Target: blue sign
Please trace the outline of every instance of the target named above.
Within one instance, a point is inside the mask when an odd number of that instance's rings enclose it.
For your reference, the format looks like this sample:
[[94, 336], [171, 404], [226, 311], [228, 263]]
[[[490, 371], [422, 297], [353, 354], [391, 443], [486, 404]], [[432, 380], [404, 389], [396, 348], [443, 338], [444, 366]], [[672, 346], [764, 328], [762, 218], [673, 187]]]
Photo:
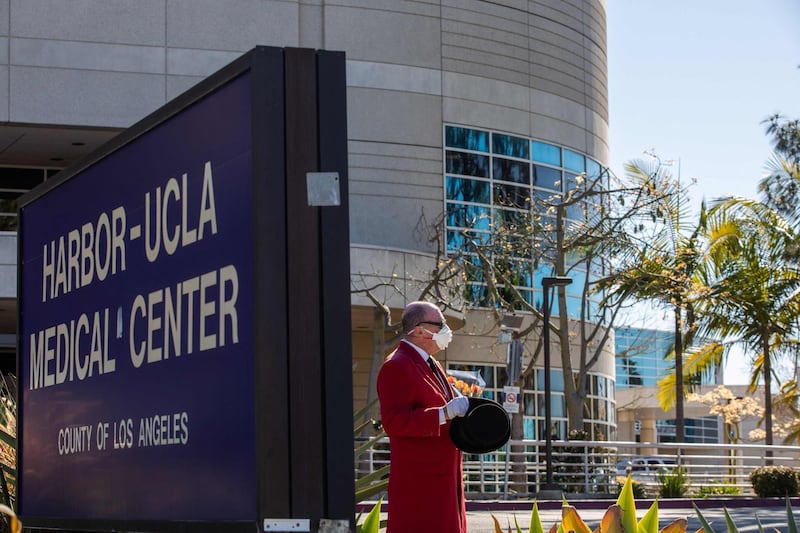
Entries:
[[254, 429], [253, 248], [252, 162], [250, 73], [245, 73], [22, 207], [20, 214], [20, 483], [19, 506], [24, 515], [73, 519], [252, 521], [257, 515]]

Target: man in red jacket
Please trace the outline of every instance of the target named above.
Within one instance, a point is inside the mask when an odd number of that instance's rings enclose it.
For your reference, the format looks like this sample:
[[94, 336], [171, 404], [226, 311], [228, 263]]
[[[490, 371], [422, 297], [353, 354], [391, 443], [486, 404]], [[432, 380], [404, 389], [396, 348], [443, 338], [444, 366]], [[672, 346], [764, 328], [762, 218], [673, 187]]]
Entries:
[[394, 352], [387, 357], [379, 373], [377, 387], [383, 425], [390, 439], [391, 462], [388, 492], [388, 516], [387, 533], [466, 533], [465, 505], [463, 488], [461, 451], [456, 448], [449, 437], [450, 420], [467, 413], [469, 402], [465, 396], [455, 397], [442, 368], [431, 356], [446, 348], [452, 337], [441, 310], [433, 303], [417, 301], [407, 305], [402, 316], [404, 337]]

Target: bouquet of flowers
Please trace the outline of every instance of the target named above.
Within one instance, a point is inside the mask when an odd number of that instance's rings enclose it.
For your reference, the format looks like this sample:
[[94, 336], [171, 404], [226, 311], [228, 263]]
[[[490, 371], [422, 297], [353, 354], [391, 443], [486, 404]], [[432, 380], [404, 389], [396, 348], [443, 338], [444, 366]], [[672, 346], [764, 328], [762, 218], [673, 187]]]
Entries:
[[479, 372], [460, 371], [454, 370], [447, 370], [447, 380], [454, 389], [463, 395], [469, 397], [481, 397], [485, 383]]

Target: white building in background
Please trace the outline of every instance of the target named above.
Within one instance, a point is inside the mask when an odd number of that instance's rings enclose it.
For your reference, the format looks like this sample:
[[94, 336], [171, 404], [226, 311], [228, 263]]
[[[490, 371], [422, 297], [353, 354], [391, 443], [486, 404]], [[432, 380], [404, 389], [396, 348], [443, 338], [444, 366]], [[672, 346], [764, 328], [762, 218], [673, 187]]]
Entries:
[[[458, 210], [493, 210], [495, 191], [524, 195], [557, 190], [580, 172], [595, 173], [607, 165], [609, 123], [605, 0], [382, 0], [75, 0], [0, 0], [0, 211], [3, 233], [0, 239], [0, 329], [4, 371], [12, 371], [15, 346], [15, 199], [251, 48], [257, 45], [343, 50], [347, 59], [351, 274], [354, 282], [391, 280], [401, 291], [382, 294], [396, 319], [407, 300], [417, 298], [419, 282], [433, 269], [438, 247], [428, 234], [431, 222], [445, 219], [451, 230], [440, 241], [457, 247]], [[506, 352], [485, 312], [475, 307], [464, 316], [449, 317], [463, 326], [443, 357], [449, 366], [481, 369], [490, 393], [498, 393], [505, 383]], [[367, 396], [373, 347], [374, 307], [366, 297], [354, 293], [352, 306], [356, 401], [362, 403]], [[615, 436], [614, 350], [611, 345], [592, 374], [590, 423], [597, 436]], [[527, 395], [526, 436], [536, 437], [536, 421], [542, 420], [541, 368], [523, 392]], [[553, 419], [562, 434], [566, 424], [563, 396], [556, 367]], [[541, 299], [540, 272], [531, 272], [525, 289], [532, 301]], [[463, 195], [463, 183], [470, 183], [475, 194]]]

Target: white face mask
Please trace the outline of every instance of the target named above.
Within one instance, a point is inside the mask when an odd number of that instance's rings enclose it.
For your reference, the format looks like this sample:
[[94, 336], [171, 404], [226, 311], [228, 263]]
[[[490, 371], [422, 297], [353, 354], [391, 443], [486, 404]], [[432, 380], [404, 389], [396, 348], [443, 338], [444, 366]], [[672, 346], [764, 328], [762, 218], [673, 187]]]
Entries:
[[447, 347], [452, 340], [453, 336], [452, 332], [447, 325], [444, 325], [438, 332], [434, 333], [424, 328], [423, 329], [428, 333], [432, 335], [432, 338], [440, 349], [443, 350]]

